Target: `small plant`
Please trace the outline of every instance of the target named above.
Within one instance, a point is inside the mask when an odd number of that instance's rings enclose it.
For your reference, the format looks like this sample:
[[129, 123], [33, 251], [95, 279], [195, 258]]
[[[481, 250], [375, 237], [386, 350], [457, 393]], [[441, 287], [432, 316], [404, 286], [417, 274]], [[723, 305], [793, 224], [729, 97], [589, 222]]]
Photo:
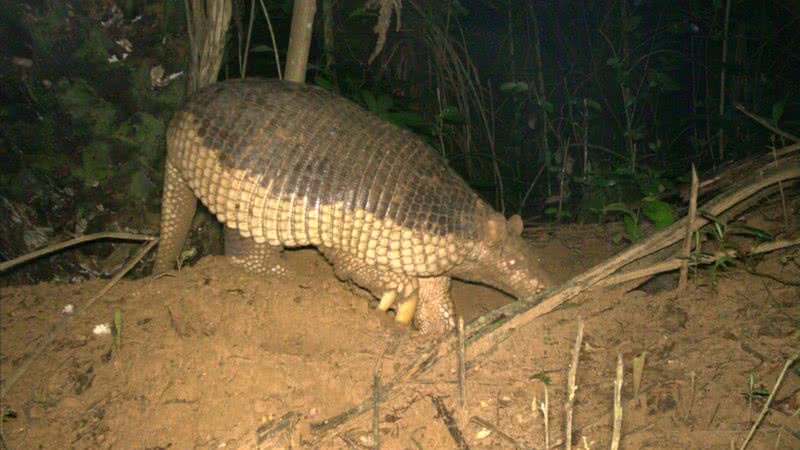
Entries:
[[192, 260], [197, 256], [198, 252], [197, 248], [191, 246], [191, 248], [184, 250], [180, 255], [176, 262], [177, 264], [177, 270], [180, 272], [183, 266], [188, 262]]
[[642, 222], [646, 220], [654, 225], [656, 229], [662, 229], [674, 224], [673, 207], [664, 200], [673, 196], [677, 192], [673, 182], [655, 170], [645, 169], [633, 171], [626, 167], [620, 167], [610, 170], [598, 169], [583, 179], [577, 180], [583, 188], [583, 195], [578, 206], [577, 217], [579, 222], [597, 221], [610, 216], [622, 216], [624, 232], [614, 237], [614, 241], [618, 243], [624, 239], [634, 243], [643, 237]]
[[121, 346], [121, 338], [122, 316], [121, 311], [115, 309], [114, 316], [114, 326], [113, 330], [114, 342], [113, 340], [114, 346], [114, 353], [117, 354], [119, 353]]
[[367, 108], [366, 109], [387, 121], [403, 128], [417, 128], [423, 126], [425, 122], [421, 115], [412, 111], [401, 111], [397, 109], [393, 98], [385, 94], [376, 94], [368, 90], [360, 90], [358, 101]]
[[[769, 233], [758, 228], [737, 224], [729, 225], [714, 215], [701, 211], [700, 214], [705, 218], [710, 221], [709, 225], [694, 233], [695, 249], [689, 256], [691, 266], [707, 265], [711, 284], [715, 288], [718, 275], [727, 270], [742, 257], [730, 243], [730, 236], [746, 236], [752, 238], [754, 246], [764, 242], [773, 241], [773, 236]], [[716, 253], [701, 250], [702, 235], [716, 244], [717, 249]]]
[[633, 208], [621, 202], [613, 203], [606, 206], [602, 209], [602, 214], [605, 215], [615, 213], [623, 214], [624, 234], [615, 237], [615, 242], [619, 242], [623, 238], [631, 242], [636, 242], [644, 236], [641, 227], [641, 218], [644, 217], [653, 223], [657, 229], [662, 229], [671, 225], [674, 221], [672, 212], [672, 208], [669, 204], [658, 199], [652, 196], [647, 196], [638, 201], [638, 208]]

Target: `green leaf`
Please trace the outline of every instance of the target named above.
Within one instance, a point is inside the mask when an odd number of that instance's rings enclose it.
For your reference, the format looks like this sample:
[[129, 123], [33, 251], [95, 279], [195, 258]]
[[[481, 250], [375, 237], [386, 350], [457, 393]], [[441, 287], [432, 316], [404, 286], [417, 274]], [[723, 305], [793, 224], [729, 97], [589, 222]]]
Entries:
[[634, 31], [638, 27], [641, 22], [641, 16], [629, 16], [626, 21], [625, 26], [625, 31], [628, 32]]
[[641, 237], [641, 232], [636, 221], [634, 216], [630, 215], [625, 215], [623, 220], [626, 236], [630, 241], [634, 242], [638, 241]]
[[593, 109], [598, 112], [602, 110], [600, 103], [592, 99], [587, 98], [586, 100], [586, 104], [589, 108]]
[[378, 111], [383, 112], [387, 112], [391, 110], [394, 105], [394, 100], [390, 96], [386, 95], [379, 95], [377, 98], [377, 105]]
[[552, 380], [546, 372], [539, 372], [530, 377], [531, 379], [535, 379], [539, 380], [546, 385], [552, 385]]
[[377, 102], [373, 93], [367, 90], [361, 90], [361, 97], [363, 100], [365, 105], [368, 110], [374, 113], [378, 113]]
[[153, 190], [154, 185], [143, 171], [140, 170], [134, 173], [131, 177], [128, 189], [130, 196], [139, 201], [143, 201], [148, 198]]
[[501, 84], [500, 89], [501, 92], [505, 92], [513, 94], [519, 94], [527, 92], [529, 88], [528, 84], [525, 82], [515, 82], [505, 82]]
[[335, 86], [331, 80], [323, 76], [319, 75], [315, 77], [314, 83], [318, 86], [330, 92], [335, 92]]
[[545, 111], [551, 114], [553, 114], [555, 109], [553, 103], [546, 100], [542, 100], [539, 104], [540, 107]]
[[122, 314], [120, 310], [115, 310], [114, 315], [114, 343], [115, 351], [119, 352], [121, 345], [121, 338], [122, 318]]
[[250, 53], [271, 53], [274, 51], [273, 48], [267, 45], [263, 44], [254, 46], [250, 49]]
[[380, 115], [385, 119], [390, 122], [402, 127], [418, 127], [426, 124], [423, 118], [420, 114], [413, 112], [389, 112]]
[[772, 108], [771, 116], [773, 123], [777, 123], [781, 118], [783, 116], [786, 102], [786, 98], [780, 100], [773, 105]]
[[674, 223], [674, 219], [671, 207], [670, 205], [660, 200], [650, 197], [645, 197], [641, 203], [642, 211], [645, 216], [655, 224], [656, 228], [661, 229], [668, 227]]
[[361, 90], [361, 96], [367, 109], [377, 115], [381, 115], [389, 111], [392, 107], [394, 103], [393, 99], [391, 97], [384, 95], [379, 95], [377, 96], [370, 91], [366, 90]]
[[769, 241], [773, 241], [774, 237], [768, 232], [764, 230], [754, 227], [743, 225], [732, 225], [730, 231], [731, 232], [740, 235], [745, 235], [754, 237], [762, 241], [768, 242]]
[[110, 103], [99, 97], [91, 86], [84, 79], [79, 79], [72, 82], [63, 81], [58, 85], [61, 91], [57, 94], [59, 102], [64, 109], [78, 124], [90, 129], [96, 137], [111, 137], [113, 132], [113, 126], [117, 109]]
[[680, 85], [672, 79], [669, 75], [665, 73], [660, 71], [655, 70], [650, 73], [651, 86], [660, 88], [663, 92], [674, 92], [680, 90]]
[[81, 166], [74, 169], [72, 174], [88, 185], [94, 185], [104, 181], [113, 175], [114, 171], [110, 156], [110, 148], [105, 142], [93, 142], [82, 149], [81, 161], [82, 160]]
[[446, 106], [439, 114], [439, 120], [449, 123], [454, 124], [459, 124], [464, 123], [465, 119], [464, 115], [462, 113], [458, 108], [450, 106]]
[[603, 209], [603, 213], [617, 212], [622, 213], [627, 216], [635, 217], [635, 213], [628, 206], [620, 202], [613, 203], [606, 205]]
[[135, 132], [134, 139], [140, 151], [142, 156], [146, 158], [146, 162], [151, 163], [159, 159], [163, 153], [163, 146], [165, 131], [165, 126], [163, 121], [153, 115], [146, 113], [139, 114], [140, 122], [134, 126]]

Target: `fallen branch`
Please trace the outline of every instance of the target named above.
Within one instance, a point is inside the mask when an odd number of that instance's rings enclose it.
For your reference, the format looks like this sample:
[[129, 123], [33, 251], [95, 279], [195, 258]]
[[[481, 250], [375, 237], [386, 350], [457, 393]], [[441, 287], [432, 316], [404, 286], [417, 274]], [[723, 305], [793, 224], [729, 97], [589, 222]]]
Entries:
[[76, 310], [74, 314], [68, 316], [58, 325], [53, 328], [50, 332], [27, 357], [13, 375], [4, 381], [0, 394], [0, 398], [5, 398], [6, 394], [14, 385], [19, 378], [26, 372], [30, 365], [56, 337], [62, 333], [72, 321], [95, 303], [99, 299], [103, 296], [143, 258], [158, 242], [158, 237], [144, 244], [136, 255], [130, 259], [122, 269], [116, 273], [112, 279], [94, 296]]
[[51, 253], [85, 242], [102, 239], [113, 239], [143, 241], [152, 241], [157, 239], [157, 237], [121, 232], [102, 232], [81, 236], [58, 244], [54, 244], [19, 257], [0, 263], [0, 272], [3, 272], [15, 266], [45, 255]]
[[[682, 258], [676, 258], [676, 259], [665, 261], [640, 270], [623, 273], [609, 277], [597, 283], [597, 286], [611, 286], [642, 278], [649, 277], [660, 273], [667, 272], [681, 268], [684, 263], [689, 261]], [[793, 240], [784, 240], [766, 243], [756, 246], [746, 253], [739, 253], [738, 257], [772, 252], [777, 250], [800, 245], [800, 238]], [[718, 260], [724, 258], [736, 257], [738, 253], [734, 250], [723, 251], [710, 255], [700, 255], [691, 262], [694, 266], [699, 265], [712, 264]]]
[[[527, 324], [536, 318], [547, 313], [631, 263], [665, 248], [681, 240], [685, 234], [688, 220], [684, 217], [668, 228], [662, 230], [604, 262], [576, 277], [553, 291], [544, 293], [531, 299], [512, 303], [488, 313], [471, 324], [467, 332], [475, 360], [506, 339], [514, 330]], [[739, 181], [728, 191], [712, 199], [702, 209], [713, 216], [718, 215], [764, 188], [778, 182], [794, 178], [800, 178], [800, 155], [794, 155], [769, 164], [753, 173], [751, 177]], [[707, 224], [708, 220], [702, 216], [694, 219], [693, 231]]]
[[800, 138], [778, 128], [771, 124], [768, 120], [761, 117], [747, 110], [743, 105], [739, 103], [735, 103], [734, 107], [754, 121], [758, 123], [772, 132], [778, 135], [795, 142], [800, 144]]
[[691, 251], [693, 231], [692, 231], [697, 210], [697, 200], [699, 185], [698, 177], [694, 165], [692, 165], [691, 176], [690, 201], [689, 210], [687, 216], [687, 225], [686, 234], [684, 240], [684, 244], [680, 254], [683, 261], [680, 267], [680, 274], [678, 291], [684, 291], [688, 282], [689, 256]]

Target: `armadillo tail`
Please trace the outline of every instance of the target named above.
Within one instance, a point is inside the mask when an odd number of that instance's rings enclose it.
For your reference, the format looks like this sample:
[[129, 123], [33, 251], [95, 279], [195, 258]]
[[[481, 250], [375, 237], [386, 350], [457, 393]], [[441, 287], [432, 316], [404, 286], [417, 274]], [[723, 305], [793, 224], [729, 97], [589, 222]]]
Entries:
[[165, 272], [174, 268], [188, 234], [196, 208], [197, 199], [187, 183], [181, 176], [177, 167], [167, 158], [165, 165], [164, 187], [162, 199], [160, 234], [160, 242], [153, 273], [157, 274]]

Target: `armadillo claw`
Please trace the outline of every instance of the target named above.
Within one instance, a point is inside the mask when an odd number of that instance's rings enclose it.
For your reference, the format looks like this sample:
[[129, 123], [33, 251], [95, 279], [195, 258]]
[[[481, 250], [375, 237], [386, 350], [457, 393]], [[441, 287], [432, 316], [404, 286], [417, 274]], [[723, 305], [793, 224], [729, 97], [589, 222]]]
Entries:
[[395, 301], [398, 293], [394, 290], [390, 290], [383, 293], [381, 297], [380, 302], [378, 306], [378, 309], [385, 312], [390, 308]]
[[395, 321], [402, 324], [409, 324], [413, 319], [415, 314], [418, 301], [418, 297], [416, 293], [411, 296], [405, 299], [398, 305], [397, 309], [397, 313], [395, 317]]

